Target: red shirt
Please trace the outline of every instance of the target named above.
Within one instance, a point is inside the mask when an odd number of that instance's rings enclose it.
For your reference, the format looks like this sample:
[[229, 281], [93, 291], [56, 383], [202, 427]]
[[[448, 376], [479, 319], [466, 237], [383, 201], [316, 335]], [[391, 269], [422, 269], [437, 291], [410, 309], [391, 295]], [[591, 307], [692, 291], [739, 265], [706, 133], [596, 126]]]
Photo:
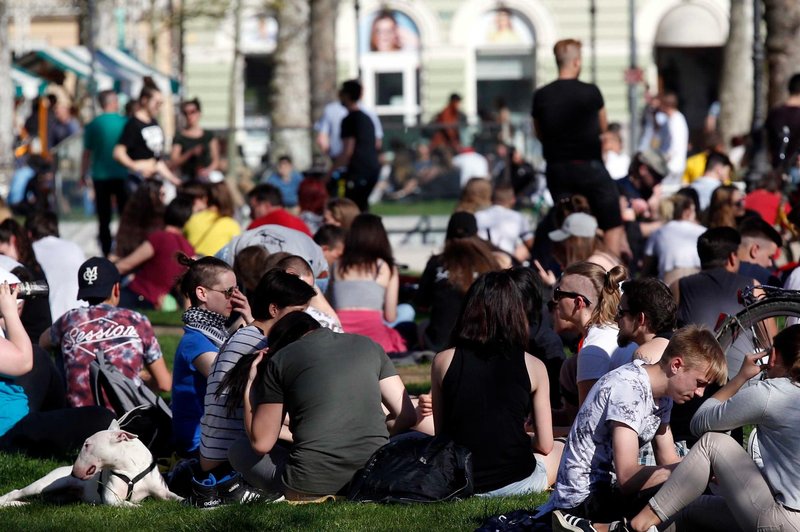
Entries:
[[313, 236], [306, 224], [298, 217], [293, 215], [284, 209], [280, 208], [252, 221], [247, 229], [250, 230], [265, 225], [279, 225], [302, 232], [311, 237]]
[[170, 292], [179, 276], [183, 274], [186, 268], [177, 262], [176, 255], [179, 250], [191, 258], [194, 254], [194, 249], [183, 235], [162, 230], [148, 234], [147, 239], [154, 249], [154, 255], [137, 270], [134, 280], [128, 285], [131, 291], [141, 296], [158, 308], [163, 297]]
[[[752, 210], [758, 213], [765, 221], [771, 225], [776, 225], [778, 222], [779, 211], [783, 197], [780, 192], [769, 192], [763, 189], [757, 189], [746, 195], [744, 202], [745, 209]], [[791, 210], [786, 203], [783, 208], [786, 214]]]

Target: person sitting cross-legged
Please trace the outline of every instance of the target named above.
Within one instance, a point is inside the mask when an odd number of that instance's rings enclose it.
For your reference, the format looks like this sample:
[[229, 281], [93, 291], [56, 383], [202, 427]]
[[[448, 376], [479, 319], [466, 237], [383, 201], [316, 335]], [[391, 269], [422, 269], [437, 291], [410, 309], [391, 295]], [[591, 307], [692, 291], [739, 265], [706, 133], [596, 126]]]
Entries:
[[[710, 381], [725, 381], [727, 370], [724, 354], [710, 330], [695, 326], [689, 326], [675, 332], [658, 363], [649, 365], [640, 360], [633, 361], [603, 376], [594, 386], [579, 411], [568, 438], [560, 465], [554, 491], [545, 509], [553, 509], [553, 526], [555, 530], [593, 530], [586, 520], [608, 522], [635, 515], [646, 503], [647, 499], [670, 475], [680, 460], [675, 450], [669, 423], [672, 404], [685, 402], [695, 396], [702, 396]], [[642, 443], [652, 442], [657, 466], [645, 466], [638, 463], [639, 449]]]
[[[388, 442], [389, 435], [402, 432], [416, 423], [416, 413], [405, 388], [392, 363], [378, 344], [360, 335], [334, 333], [303, 312], [291, 312], [274, 325], [273, 332], [287, 321], [292, 325], [287, 333], [291, 338], [276, 339], [270, 333], [268, 357], [257, 356], [253, 361], [243, 393], [245, 427], [249, 437], [234, 442], [228, 453], [229, 462], [252, 485], [262, 490], [283, 492], [287, 500], [311, 501], [342, 493], [355, 473], [377, 449]], [[292, 442], [290, 448], [278, 443], [285, 438], [284, 414], [289, 416]], [[236, 405], [239, 398], [230, 397]]]

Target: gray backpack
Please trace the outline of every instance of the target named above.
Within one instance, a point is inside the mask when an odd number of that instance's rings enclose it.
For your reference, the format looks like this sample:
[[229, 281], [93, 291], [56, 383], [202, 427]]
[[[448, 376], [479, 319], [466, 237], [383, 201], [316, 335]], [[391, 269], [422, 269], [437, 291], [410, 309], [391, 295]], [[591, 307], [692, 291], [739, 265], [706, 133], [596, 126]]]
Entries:
[[96, 350], [94, 359], [90, 364], [90, 383], [95, 402], [99, 406], [110, 408], [115, 412], [122, 428], [137, 435], [153, 454], [156, 458], [169, 455], [171, 451], [171, 432], [172, 416], [171, 409], [163, 399], [143, 384], [139, 384], [126, 376], [105, 357], [102, 350]]

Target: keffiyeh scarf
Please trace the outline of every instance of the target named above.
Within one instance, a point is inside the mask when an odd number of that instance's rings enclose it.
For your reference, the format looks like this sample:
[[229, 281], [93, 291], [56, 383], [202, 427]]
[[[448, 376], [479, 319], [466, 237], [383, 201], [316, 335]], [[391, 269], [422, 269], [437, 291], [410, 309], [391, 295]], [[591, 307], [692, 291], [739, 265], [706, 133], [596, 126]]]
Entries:
[[182, 315], [182, 320], [186, 327], [197, 331], [201, 333], [209, 339], [215, 346], [219, 347], [228, 339], [228, 335], [225, 325], [226, 318], [220, 314], [203, 308], [195, 307], [191, 307]]

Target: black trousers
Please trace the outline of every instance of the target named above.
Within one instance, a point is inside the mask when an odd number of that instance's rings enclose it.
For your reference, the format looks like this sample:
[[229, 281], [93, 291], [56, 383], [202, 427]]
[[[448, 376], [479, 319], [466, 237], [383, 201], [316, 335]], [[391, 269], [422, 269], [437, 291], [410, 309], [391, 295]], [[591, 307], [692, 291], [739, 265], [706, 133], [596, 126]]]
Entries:
[[111, 250], [112, 242], [112, 237], [110, 231], [110, 225], [112, 214], [112, 196], [116, 197], [117, 207], [117, 212], [121, 216], [127, 201], [128, 195], [125, 184], [125, 178], [112, 178], [114, 179], [94, 180], [95, 199], [99, 228], [99, 238], [103, 254], [107, 256]]
[[23, 453], [36, 457], [68, 456], [81, 447], [85, 439], [98, 431], [107, 429], [114, 417], [113, 413], [106, 408], [95, 406], [76, 408], [66, 408], [65, 386], [62, 375], [58, 372], [50, 356], [36, 345], [34, 351], [34, 366], [31, 372], [18, 378], [13, 381], [24, 389], [29, 403], [29, 413], [0, 438], [0, 450]]
[[593, 216], [597, 219], [599, 228], [605, 230], [614, 228], [622, 225], [622, 221], [619, 202], [620, 194], [614, 181], [610, 176], [601, 161], [572, 161], [568, 162], [548, 162], [546, 173], [547, 184], [554, 201], [577, 194], [585, 196], [590, 204]]

